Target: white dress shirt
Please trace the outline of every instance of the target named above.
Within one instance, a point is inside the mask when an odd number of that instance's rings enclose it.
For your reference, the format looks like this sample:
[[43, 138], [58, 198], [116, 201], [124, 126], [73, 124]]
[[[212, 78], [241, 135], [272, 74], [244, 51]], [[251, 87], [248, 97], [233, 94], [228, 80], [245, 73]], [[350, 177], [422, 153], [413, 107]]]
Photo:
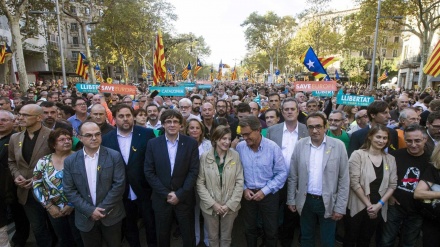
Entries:
[[162, 127], [161, 122], [159, 119], [157, 123], [156, 124], [156, 125], [153, 126], [148, 120], [146, 123], [146, 128], [148, 128], [156, 130]]
[[290, 168], [291, 158], [296, 144], [298, 140], [298, 124], [297, 124], [295, 129], [291, 133], [287, 128], [285, 123], [284, 123], [282, 139], [282, 147], [281, 145], [282, 153], [284, 158], [288, 173], [289, 175]]
[[[85, 149], [83, 149], [84, 155], [85, 167], [87, 176], [87, 180], [90, 192], [90, 195], [92, 199], [93, 204], [96, 206], [96, 197], [97, 177], [98, 166], [99, 154], [99, 148], [96, 153], [91, 156], [90, 156], [86, 153]], [[98, 169], [101, 169], [100, 165]]]
[[179, 138], [180, 137], [178, 133], [178, 136], [174, 143], [168, 139], [169, 138], [165, 135], [167, 146], [170, 163], [171, 167], [170, 166], [171, 173], [171, 177], [173, 173], [176, 156], [178, 146]]
[[[121, 153], [126, 165], [128, 165], [128, 163], [130, 151], [132, 140], [133, 132], [133, 128], [131, 131], [127, 136], [122, 135], [119, 131], [119, 128], [117, 128], [117, 138]], [[132, 200], [136, 200], [138, 198], [132, 189], [131, 185], [129, 185], [129, 193], [128, 198]]]
[[324, 135], [324, 139], [320, 146], [316, 147], [310, 141], [310, 149], [311, 147], [309, 162], [309, 169], [308, 173], [309, 176], [307, 193], [315, 195], [322, 195], [322, 189], [323, 167], [324, 169], [323, 159], [326, 143], [326, 138]]

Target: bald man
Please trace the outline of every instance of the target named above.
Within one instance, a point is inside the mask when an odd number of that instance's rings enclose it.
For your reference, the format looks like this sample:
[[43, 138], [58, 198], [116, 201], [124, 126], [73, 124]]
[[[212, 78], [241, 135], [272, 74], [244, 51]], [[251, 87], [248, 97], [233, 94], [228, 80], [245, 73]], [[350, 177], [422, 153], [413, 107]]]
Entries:
[[[51, 129], [47, 128], [42, 125], [43, 115], [43, 111], [41, 107], [35, 104], [30, 104], [22, 107], [17, 115], [19, 126], [26, 130], [12, 135], [9, 142], [8, 153], [8, 164], [14, 179], [14, 181], [17, 186], [17, 195], [19, 203], [24, 205], [25, 213], [29, 220], [38, 246], [51, 246], [52, 242], [51, 235], [46, 223], [46, 209], [34, 198], [32, 188], [33, 171], [36, 164], [40, 158], [51, 153], [51, 151], [48, 146], [48, 139]], [[49, 208], [52, 204], [45, 206]]]
[[96, 104], [92, 106], [90, 113], [90, 120], [94, 122], [100, 127], [101, 133], [103, 135], [104, 135], [114, 129], [115, 128], [111, 125], [107, 123], [106, 110], [106, 109], [103, 105], [99, 104]]

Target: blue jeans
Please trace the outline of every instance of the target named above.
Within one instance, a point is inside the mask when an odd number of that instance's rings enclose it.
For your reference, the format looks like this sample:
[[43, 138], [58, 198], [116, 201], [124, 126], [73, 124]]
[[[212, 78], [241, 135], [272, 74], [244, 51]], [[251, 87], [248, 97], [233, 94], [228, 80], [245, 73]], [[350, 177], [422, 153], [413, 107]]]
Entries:
[[322, 199], [317, 199], [310, 197], [312, 196], [307, 195], [305, 203], [302, 211], [300, 216], [301, 238], [301, 247], [315, 247], [315, 236], [314, 236], [317, 220], [319, 220], [320, 231], [321, 239], [321, 246], [328, 247], [333, 247], [335, 243], [336, 222], [330, 218], [324, 218], [325, 211], [325, 207]]
[[52, 240], [50, 231], [47, 224], [48, 217], [46, 211], [42, 205], [34, 199], [32, 190], [29, 190], [27, 200], [24, 206], [24, 210], [27, 216], [30, 223], [36, 240], [37, 246], [41, 247], [45, 247], [52, 246]]
[[383, 225], [381, 246], [383, 247], [394, 246], [395, 240], [399, 233], [399, 229], [401, 228], [400, 241], [403, 247], [414, 246], [418, 238], [423, 222], [423, 217], [416, 212], [411, 213], [407, 213], [402, 207], [396, 204], [397, 205], [389, 205], [387, 213], [387, 221]]

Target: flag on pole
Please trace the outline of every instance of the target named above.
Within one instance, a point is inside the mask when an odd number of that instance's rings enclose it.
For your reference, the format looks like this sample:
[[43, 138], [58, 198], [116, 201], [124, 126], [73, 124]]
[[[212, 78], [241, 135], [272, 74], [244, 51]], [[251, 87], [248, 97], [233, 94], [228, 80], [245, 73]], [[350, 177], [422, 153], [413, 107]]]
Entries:
[[222, 70], [223, 66], [222, 61], [221, 59], [219, 66], [219, 69], [217, 77], [218, 80], [221, 80], [222, 78]]
[[315, 72], [315, 73], [327, 75], [327, 73], [325, 69], [316, 55], [312, 48], [313, 47], [309, 47], [307, 51], [300, 57], [301, 62], [303, 63], [310, 72]]
[[188, 75], [189, 74], [191, 70], [191, 66], [190, 61], [187, 66], [188, 67], [185, 67], [182, 73], [182, 77], [185, 81], [187, 79]]
[[95, 74], [96, 80], [102, 83], [104, 82], [103, 78], [102, 77], [102, 72], [99, 65], [97, 64], [94, 69], [95, 70]]
[[232, 81], [237, 80], [237, 71], [235, 65], [233, 69], [232, 68], [231, 79]]
[[213, 66], [211, 66], [210, 73], [210, 81], [213, 81], [214, 79], [214, 73]]
[[161, 30], [158, 30], [158, 33], [156, 37], [155, 48], [155, 50], [153, 62], [153, 86], [154, 86], [158, 85], [158, 81], [159, 82], [165, 81], [166, 71], [165, 61], [164, 46], [162, 38], [162, 34]]
[[439, 41], [434, 48], [423, 69], [423, 71], [425, 74], [430, 75], [434, 77], [438, 76], [440, 73], [440, 39]]
[[382, 75], [378, 78], [378, 82], [382, 82], [381, 81], [386, 79], [388, 76], [388, 74], [386, 70], [385, 70]]
[[84, 63], [86, 59], [86, 56], [82, 53], [81, 52], [78, 54], [78, 58], [76, 70], [76, 74], [82, 77], [83, 79], [88, 80], [88, 75], [87, 71], [88, 69], [88, 65]]
[[170, 68], [168, 68], [167, 71], [167, 79], [168, 81], [172, 81], [173, 80], [173, 76], [172, 72]]
[[201, 70], [203, 66], [202, 65], [199, 59], [197, 57], [196, 66], [194, 69], [194, 76], [196, 76], [199, 70]]

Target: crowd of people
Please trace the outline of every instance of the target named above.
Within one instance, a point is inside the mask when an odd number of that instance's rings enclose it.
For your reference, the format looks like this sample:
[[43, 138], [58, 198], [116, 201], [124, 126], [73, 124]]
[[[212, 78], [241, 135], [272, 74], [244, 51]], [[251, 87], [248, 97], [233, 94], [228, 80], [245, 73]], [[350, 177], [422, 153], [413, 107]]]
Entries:
[[[344, 87], [344, 93], [376, 97], [369, 106], [338, 105], [335, 97], [316, 97], [310, 92], [295, 92], [291, 85], [269, 85], [218, 83], [208, 90], [191, 89], [184, 98], [161, 96], [145, 87], [139, 87], [138, 95], [126, 95], [78, 92], [74, 86], [66, 88], [51, 82], [39, 82], [24, 93], [10, 85], [0, 85], [0, 246], [25, 246], [31, 229], [39, 246], [121, 246], [124, 241], [131, 247], [141, 246], [140, 230], [145, 231], [147, 246], [170, 246], [171, 236], [181, 236], [183, 246], [234, 246], [232, 234], [238, 213], [243, 217], [246, 246], [293, 246], [295, 229], [300, 229], [298, 241], [302, 246], [315, 246], [318, 226], [321, 246], [334, 246], [338, 240], [345, 246], [369, 246], [372, 241], [378, 246], [414, 246], [421, 237], [424, 246], [437, 246], [440, 241], [440, 213], [436, 213], [435, 206], [440, 196], [437, 188], [440, 183], [440, 99], [434, 90], [424, 91], [384, 89], [371, 91], [364, 88]], [[15, 222], [15, 233], [9, 241], [7, 230], [11, 221]]]

